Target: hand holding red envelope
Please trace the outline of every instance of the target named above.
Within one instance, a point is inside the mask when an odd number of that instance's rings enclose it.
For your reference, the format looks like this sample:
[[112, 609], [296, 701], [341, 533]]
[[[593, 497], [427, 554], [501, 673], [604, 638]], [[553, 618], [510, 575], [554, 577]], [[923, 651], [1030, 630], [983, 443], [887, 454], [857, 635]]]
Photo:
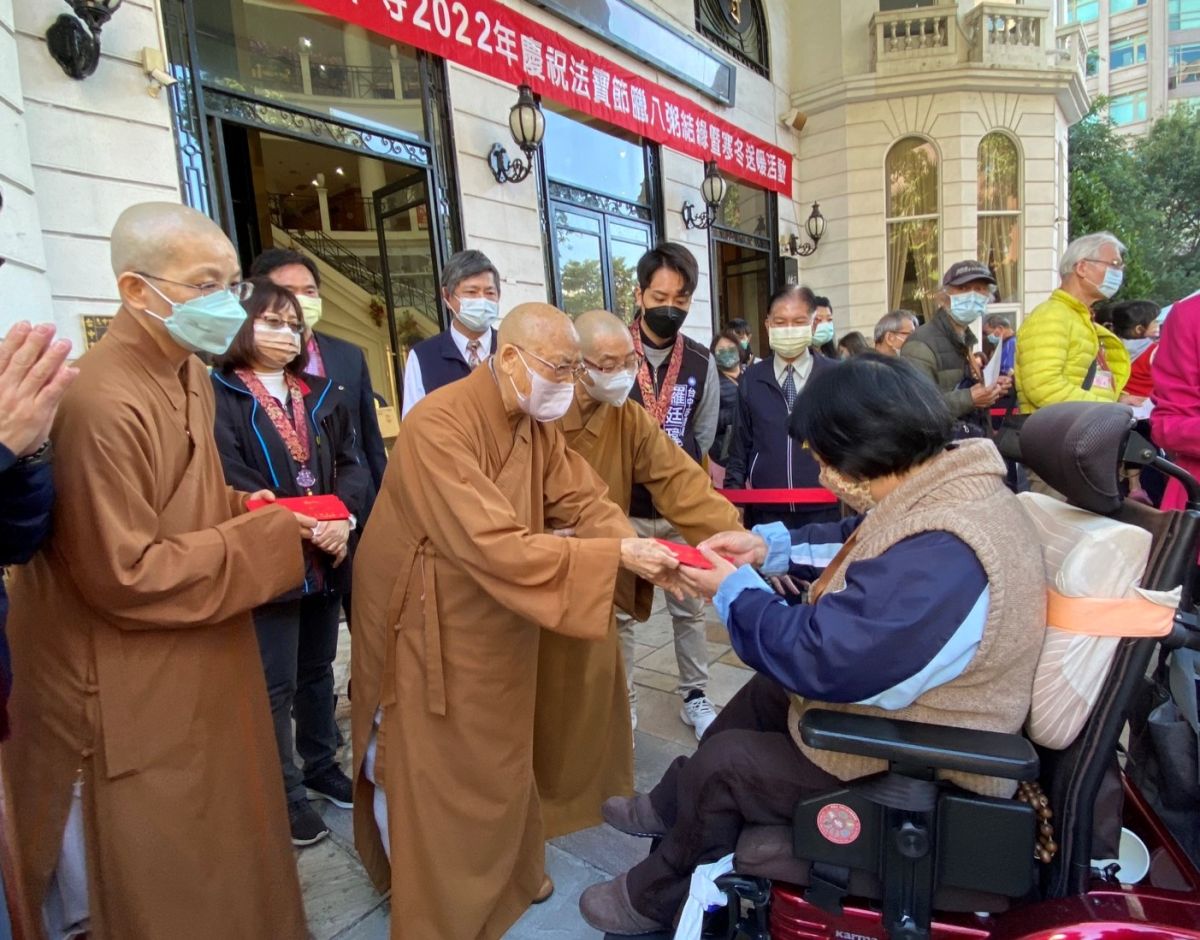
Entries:
[[667, 549], [672, 552], [681, 565], [706, 570], [710, 570], [714, 567], [699, 549], [689, 545], [677, 543], [661, 539], [656, 539], [657, 542]]
[[300, 497], [279, 498], [272, 502], [250, 498], [246, 502], [247, 509], [252, 511], [270, 505], [278, 505], [300, 514], [308, 516], [319, 521], [327, 521], [348, 520], [351, 515], [350, 511], [338, 496], [331, 494]]

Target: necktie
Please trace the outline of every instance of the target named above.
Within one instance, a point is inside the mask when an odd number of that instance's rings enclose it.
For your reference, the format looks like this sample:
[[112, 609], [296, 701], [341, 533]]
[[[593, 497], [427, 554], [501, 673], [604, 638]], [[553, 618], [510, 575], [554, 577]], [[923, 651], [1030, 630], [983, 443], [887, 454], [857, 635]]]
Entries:
[[794, 367], [789, 365], [786, 371], [786, 374], [782, 389], [789, 414], [792, 409], [797, 396], [797, 391], [794, 376]]
[[470, 340], [467, 345], [468, 360], [468, 365], [473, 370], [481, 363], [480, 354], [481, 345], [479, 340]]

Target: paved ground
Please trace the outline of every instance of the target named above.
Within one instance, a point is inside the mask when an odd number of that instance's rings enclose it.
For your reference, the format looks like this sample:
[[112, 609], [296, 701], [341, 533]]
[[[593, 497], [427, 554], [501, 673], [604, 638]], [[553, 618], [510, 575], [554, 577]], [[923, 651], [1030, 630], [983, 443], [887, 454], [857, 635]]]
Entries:
[[[350, 813], [322, 801], [316, 805], [331, 827], [332, 837], [298, 852], [298, 866], [313, 940], [387, 940], [388, 902], [375, 893], [354, 852]], [[601, 936], [584, 925], [576, 909], [580, 893], [589, 885], [625, 870], [645, 855], [646, 841], [629, 837], [603, 826], [552, 841], [547, 847], [547, 868], [556, 884], [556, 893], [546, 904], [531, 908], [506, 935], [506, 940], [595, 940]], [[638, 626], [636, 681], [639, 687], [639, 723], [636, 735], [636, 786], [643, 791], [655, 784], [670, 761], [695, 749], [694, 732], [679, 719], [680, 701], [674, 692], [676, 673], [671, 624], [660, 595], [651, 620]], [[708, 639], [711, 668], [709, 694], [716, 704], [724, 705], [752, 675], [729, 648], [727, 635], [709, 607]], [[344, 689], [349, 659], [349, 637], [343, 628], [336, 668], [339, 688]], [[342, 698], [337, 717], [345, 735], [349, 738], [349, 704]], [[348, 747], [342, 757], [349, 764]]]

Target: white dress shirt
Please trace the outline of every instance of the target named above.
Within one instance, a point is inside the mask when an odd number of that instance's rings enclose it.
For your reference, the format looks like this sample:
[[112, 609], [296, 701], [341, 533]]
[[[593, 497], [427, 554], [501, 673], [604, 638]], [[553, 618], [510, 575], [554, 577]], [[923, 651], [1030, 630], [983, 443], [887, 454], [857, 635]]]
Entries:
[[810, 350], [806, 350], [790, 363], [777, 354], [773, 355], [774, 374], [781, 389], [786, 379], [787, 370], [790, 365], [794, 371], [794, 379], [797, 395], [801, 392], [813, 368], [813, 354]]
[[[403, 401], [401, 419], [407, 416], [412, 407], [427, 394], [422, 378], [420, 364], [414, 350], [410, 349], [406, 361], [403, 388]], [[453, 320], [448, 331], [464, 362], [470, 362], [467, 347], [472, 340], [458, 329], [456, 324]], [[491, 328], [478, 338], [480, 344], [479, 355], [480, 363], [490, 357], [495, 330]]]

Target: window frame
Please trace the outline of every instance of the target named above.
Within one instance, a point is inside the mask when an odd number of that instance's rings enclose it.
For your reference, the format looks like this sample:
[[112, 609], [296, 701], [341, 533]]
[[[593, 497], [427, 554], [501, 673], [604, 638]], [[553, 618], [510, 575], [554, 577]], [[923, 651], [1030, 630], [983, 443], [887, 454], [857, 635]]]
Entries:
[[739, 0], [748, 7], [762, 36], [763, 62], [756, 61], [735, 45], [719, 30], [711, 27], [702, 20], [702, 8], [706, 2], [722, 3], [722, 0], [694, 0], [694, 19], [696, 32], [706, 39], [715, 44], [743, 65], [767, 79], [771, 78], [770, 66], [771, 62], [769, 22], [763, 0]]
[[[896, 309], [902, 306], [903, 297], [897, 298], [894, 304], [891, 295], [892, 279], [890, 233], [891, 226], [898, 223], [932, 221], [936, 224], [937, 250], [937, 260], [935, 268], [935, 280], [943, 270], [944, 243], [941, 236], [943, 231], [945, 202], [942, 189], [943, 181], [941, 171], [944, 160], [942, 151], [935, 140], [925, 134], [909, 132], [895, 139], [887, 147], [882, 164], [884, 214], [885, 279], [888, 309]], [[937, 212], [906, 216], [892, 216], [889, 204], [889, 192], [890, 182], [889, 159], [894, 150], [903, 142], [910, 139], [919, 140], [931, 146], [936, 156], [936, 174]], [[924, 319], [925, 315], [923, 310], [919, 315]]]
[[[1145, 64], [1148, 56], [1148, 35], [1143, 32], [1114, 40], [1110, 39], [1108, 52], [1109, 72], [1111, 73]], [[1116, 50], [1127, 48], [1132, 52], [1132, 60], [1120, 65], [1115, 65]]]
[[[1015, 154], [1015, 178], [1014, 183], [1017, 205], [1016, 209], [998, 210], [980, 209], [981, 194], [977, 191], [976, 202], [976, 247], [980, 246], [980, 219], [992, 218], [1015, 217], [1017, 221], [1018, 254], [1014, 292], [1016, 299], [996, 301], [996, 307], [1019, 305], [1024, 294], [1024, 262], [1026, 229], [1024, 212], [1025, 204], [1023, 196], [1024, 182], [1024, 157], [1019, 138], [1008, 128], [994, 128], [982, 134], [977, 149], [977, 181], [982, 161], [982, 153], [985, 141], [992, 136], [1004, 137], [1013, 147]], [[987, 259], [980, 257], [979, 261], [986, 265]]]

